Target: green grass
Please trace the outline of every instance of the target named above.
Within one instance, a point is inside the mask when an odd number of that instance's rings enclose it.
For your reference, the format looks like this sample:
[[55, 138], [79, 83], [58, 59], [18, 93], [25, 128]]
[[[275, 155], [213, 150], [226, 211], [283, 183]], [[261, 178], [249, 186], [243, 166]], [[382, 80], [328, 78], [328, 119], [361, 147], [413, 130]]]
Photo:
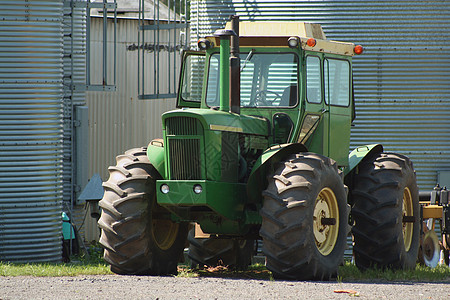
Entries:
[[353, 264], [346, 262], [345, 265], [339, 268], [339, 281], [349, 282], [352, 281], [375, 280], [374, 279], [390, 281], [403, 281], [438, 282], [444, 281], [445, 282], [450, 282], [450, 267], [442, 265], [440, 265], [435, 268], [426, 267], [418, 264], [414, 270], [405, 271], [401, 270], [394, 271], [389, 269], [383, 270], [370, 269], [362, 272]]
[[64, 264], [54, 263], [56, 264], [48, 263], [44, 264], [32, 263], [25, 264], [5, 263], [0, 263], [0, 276], [25, 276], [48, 277], [70, 276], [85, 275], [100, 275], [113, 274], [109, 271], [109, 267], [104, 264], [99, 264], [71, 263]]
[[[103, 261], [101, 251], [97, 248], [91, 248], [89, 256], [84, 255], [72, 258], [72, 261], [68, 263], [30, 263], [24, 264], [0, 262], [0, 276], [34, 276], [43, 277], [47, 276], [51, 277], [66, 276], [89, 275], [106, 275], [113, 274], [109, 269], [109, 265]], [[339, 268], [338, 282], [371, 281], [376, 280], [385, 281], [446, 282], [450, 282], [450, 267], [446, 266], [439, 266], [433, 269], [418, 265], [415, 270], [407, 271], [377, 270], [369, 270], [362, 272], [353, 264], [347, 262]], [[191, 269], [185, 265], [180, 265], [178, 269], [179, 272], [178, 277], [214, 277], [231, 278], [250, 279], [273, 280], [272, 273], [262, 264], [251, 265], [247, 271], [234, 271], [222, 266], [198, 270]]]
[[67, 263], [16, 263], [0, 262], [0, 276], [25, 276], [48, 277], [68, 276], [87, 275], [101, 275], [114, 274], [109, 270], [109, 266], [101, 257], [101, 251], [96, 248], [89, 249], [90, 256], [85, 255], [73, 256], [71, 262]]

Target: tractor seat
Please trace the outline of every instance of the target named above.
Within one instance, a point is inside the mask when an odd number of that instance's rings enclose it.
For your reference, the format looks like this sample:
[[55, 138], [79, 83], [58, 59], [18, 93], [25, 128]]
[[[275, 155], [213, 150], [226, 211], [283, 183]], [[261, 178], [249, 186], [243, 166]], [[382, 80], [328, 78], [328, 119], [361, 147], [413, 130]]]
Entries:
[[295, 106], [297, 102], [297, 85], [293, 85], [286, 87], [284, 91], [283, 92], [280, 103], [280, 106], [286, 106], [284, 107], [291, 106]]

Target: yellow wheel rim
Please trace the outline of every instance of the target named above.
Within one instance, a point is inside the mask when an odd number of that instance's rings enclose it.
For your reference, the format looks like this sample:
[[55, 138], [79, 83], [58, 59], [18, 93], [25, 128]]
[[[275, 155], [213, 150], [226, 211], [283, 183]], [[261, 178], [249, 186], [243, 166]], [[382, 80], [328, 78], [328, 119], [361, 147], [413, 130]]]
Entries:
[[178, 230], [179, 224], [175, 223], [170, 220], [163, 220], [153, 220], [152, 225], [152, 232], [153, 238], [157, 246], [162, 250], [168, 250], [174, 243], [177, 237]]
[[339, 211], [336, 197], [333, 191], [329, 188], [323, 188], [320, 192], [316, 200], [314, 209], [313, 220], [313, 228], [316, 246], [320, 253], [325, 256], [330, 254], [333, 250], [336, 244], [339, 230]]
[[[413, 216], [413, 202], [410, 190], [406, 187], [403, 192], [403, 197], [402, 212], [403, 218], [406, 216]], [[403, 222], [403, 238], [405, 246], [405, 251], [409, 251], [411, 246], [413, 234], [413, 223], [411, 222]]]

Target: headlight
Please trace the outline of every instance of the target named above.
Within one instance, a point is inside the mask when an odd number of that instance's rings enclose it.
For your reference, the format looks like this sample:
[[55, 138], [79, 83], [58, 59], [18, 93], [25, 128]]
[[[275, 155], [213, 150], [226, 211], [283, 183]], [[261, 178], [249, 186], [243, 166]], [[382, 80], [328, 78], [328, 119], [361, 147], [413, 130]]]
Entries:
[[299, 43], [299, 41], [298, 37], [290, 37], [288, 40], [288, 44], [290, 48], [297, 48]]
[[197, 184], [195, 184], [193, 189], [194, 191], [194, 193], [198, 194], [202, 193], [202, 189], [203, 190], [201, 185]]
[[198, 48], [201, 50], [205, 50], [213, 47], [212, 46], [212, 45], [210, 41], [206, 39], [200, 39], [198, 42]]
[[170, 190], [168, 185], [166, 184], [162, 184], [164, 185], [161, 185], [160, 189], [163, 194], [165, 194], [169, 193]]

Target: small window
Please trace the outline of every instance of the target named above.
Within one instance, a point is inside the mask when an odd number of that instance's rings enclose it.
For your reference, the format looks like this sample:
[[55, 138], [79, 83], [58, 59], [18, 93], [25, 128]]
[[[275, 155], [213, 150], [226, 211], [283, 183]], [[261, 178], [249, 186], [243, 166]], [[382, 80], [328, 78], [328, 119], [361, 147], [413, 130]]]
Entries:
[[322, 95], [320, 68], [320, 61], [319, 57], [312, 56], [308, 56], [306, 60], [306, 71], [307, 93], [307, 98], [308, 102], [313, 103], [321, 103]]
[[350, 102], [350, 69], [348, 61], [343, 60], [331, 59], [326, 59], [324, 63], [325, 89], [325, 100], [327, 104], [339, 106], [348, 106]]
[[318, 115], [307, 114], [304, 119], [302, 125], [298, 139], [298, 143], [302, 143], [302, 144], [306, 143], [306, 142], [314, 132], [316, 129], [318, 125], [320, 120], [320, 116]]
[[220, 105], [219, 100], [219, 57], [220, 59], [219, 54], [215, 54], [211, 56], [209, 63], [208, 84], [207, 86], [206, 101], [208, 105], [213, 107], [218, 106]]
[[185, 101], [201, 102], [202, 89], [204, 69], [205, 58], [204, 56], [190, 55], [186, 57], [184, 64], [183, 76], [181, 90], [181, 98]]
[[283, 113], [276, 113], [273, 117], [273, 133], [274, 143], [279, 144], [287, 143], [288, 142], [292, 132], [294, 125], [291, 119], [287, 114]]

